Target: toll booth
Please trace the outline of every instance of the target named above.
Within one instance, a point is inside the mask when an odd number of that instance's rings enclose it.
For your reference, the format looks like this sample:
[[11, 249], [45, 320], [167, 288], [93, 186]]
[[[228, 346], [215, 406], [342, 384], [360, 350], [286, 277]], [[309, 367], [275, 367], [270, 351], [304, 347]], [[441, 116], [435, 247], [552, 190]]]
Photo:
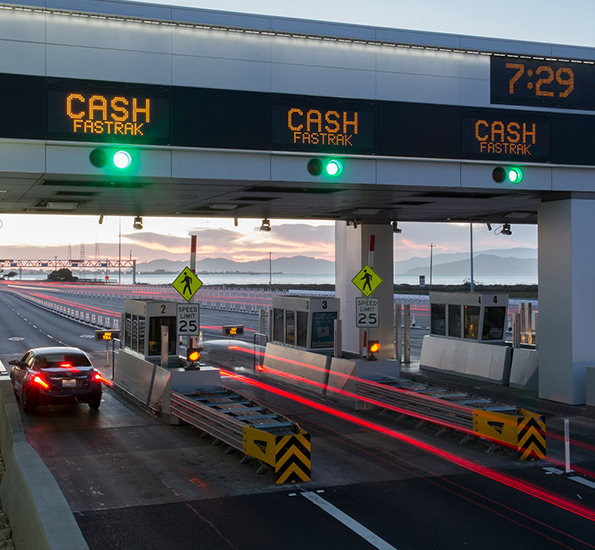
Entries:
[[339, 319], [340, 313], [340, 298], [335, 298], [312, 296], [274, 296], [273, 301], [273, 311], [270, 335], [273, 342], [297, 347], [305, 350], [322, 353], [332, 353], [334, 349], [334, 321]]
[[161, 358], [161, 325], [169, 327], [168, 344], [168, 356], [177, 359], [179, 350], [178, 345], [176, 315], [177, 303], [169, 301], [125, 299], [125, 308], [122, 315], [121, 332], [121, 347], [131, 350], [143, 356], [147, 360], [157, 360]]
[[[178, 319], [177, 320], [178, 303], [171, 301], [126, 299], [121, 326], [121, 345], [113, 371], [112, 378], [116, 387], [142, 405], [150, 409], [165, 422], [177, 424], [180, 420], [171, 414], [171, 390], [183, 391], [192, 391], [198, 388], [218, 388], [221, 384], [219, 369], [203, 365], [191, 369], [179, 356]], [[167, 353], [162, 355], [162, 326], [168, 326]]]
[[430, 335], [473, 341], [483, 343], [504, 344], [508, 310], [508, 294], [430, 292]]

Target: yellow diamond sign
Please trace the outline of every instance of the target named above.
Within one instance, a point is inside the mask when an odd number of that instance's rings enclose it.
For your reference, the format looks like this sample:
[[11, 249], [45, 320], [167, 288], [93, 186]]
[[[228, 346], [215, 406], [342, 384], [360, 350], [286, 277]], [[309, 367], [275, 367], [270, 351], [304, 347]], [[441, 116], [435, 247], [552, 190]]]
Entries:
[[202, 281], [187, 267], [182, 271], [172, 283], [173, 288], [187, 301], [190, 301], [194, 295], [203, 285]]
[[384, 281], [368, 264], [352, 279], [353, 284], [367, 297]]

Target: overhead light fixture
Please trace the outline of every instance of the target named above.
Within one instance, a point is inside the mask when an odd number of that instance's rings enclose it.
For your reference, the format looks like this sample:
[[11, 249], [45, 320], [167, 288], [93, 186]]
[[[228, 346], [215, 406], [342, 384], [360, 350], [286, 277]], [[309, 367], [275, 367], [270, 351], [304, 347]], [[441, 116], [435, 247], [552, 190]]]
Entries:
[[392, 223], [393, 231], [394, 233], [398, 234], [402, 233], [402, 229], [398, 228], [398, 223], [397, 221], [393, 221]]
[[51, 210], [74, 210], [78, 207], [79, 203], [75, 202], [47, 202], [45, 208]]
[[506, 224], [503, 224], [500, 234], [508, 236], [512, 235], [511, 227], [509, 223], [504, 223]]
[[505, 218], [512, 219], [524, 219], [532, 216], [533, 214], [532, 212], [512, 211], [514, 212], [509, 212], [504, 215]]
[[265, 218], [262, 220], [262, 224], [260, 228], [260, 231], [271, 231], [271, 227], [269, 218]]
[[488, 231], [492, 231], [492, 225], [488, 222], [486, 223]]
[[210, 208], [214, 210], [232, 210], [237, 208], [237, 205], [233, 204], [212, 204], [211, 203]]
[[104, 215], [102, 213], [99, 217], [98, 223], [101, 225], [102, 224], [104, 219]]
[[356, 215], [365, 216], [369, 216], [378, 214], [383, 209], [373, 208], [360, 208], [352, 212]]
[[238, 225], [238, 217], [235, 217], [234, 220], [234, 226], [237, 227]]
[[133, 229], [138, 230], [142, 230], [143, 228], [143, 221], [141, 216], [136, 216], [134, 219], [133, 225]]

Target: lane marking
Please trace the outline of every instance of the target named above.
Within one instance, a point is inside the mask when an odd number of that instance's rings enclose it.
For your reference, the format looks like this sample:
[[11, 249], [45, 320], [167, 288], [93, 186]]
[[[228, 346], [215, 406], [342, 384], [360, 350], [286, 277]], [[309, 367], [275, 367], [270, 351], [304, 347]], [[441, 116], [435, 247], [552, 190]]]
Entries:
[[343, 524], [376, 548], [380, 550], [398, 550], [389, 544], [355, 520], [315, 493], [309, 492], [303, 492], [302, 495], [316, 505]]
[[582, 484], [591, 488], [595, 488], [595, 483], [592, 482], [586, 479], [576, 476], [569, 476], [568, 479]]

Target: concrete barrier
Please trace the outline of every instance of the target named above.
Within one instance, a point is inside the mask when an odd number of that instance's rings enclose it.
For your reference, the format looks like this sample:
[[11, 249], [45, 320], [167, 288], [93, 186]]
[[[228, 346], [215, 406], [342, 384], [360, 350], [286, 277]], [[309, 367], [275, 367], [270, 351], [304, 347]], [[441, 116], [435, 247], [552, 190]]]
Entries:
[[330, 357], [320, 354], [310, 352], [300, 349], [267, 342], [263, 364], [264, 369], [260, 373], [263, 380], [269, 380], [288, 387], [295, 388], [305, 393], [319, 397], [325, 397], [328, 380]]
[[357, 392], [357, 378], [373, 381], [377, 381], [388, 378], [400, 377], [400, 365], [398, 361], [383, 360], [373, 361], [340, 359], [333, 357], [331, 359], [327, 394], [327, 398], [341, 402], [351, 403], [357, 400], [353, 397]]
[[0, 499], [11, 526], [13, 540], [17, 548], [41, 550], [90, 550], [73, 516], [69, 506], [54, 477], [34, 450], [26, 441], [16, 400], [9, 380], [1, 380], [0, 385], [0, 449], [5, 465], [5, 470], [0, 487]]
[[511, 364], [511, 348], [504, 345], [494, 345], [465, 340], [425, 336], [423, 340], [420, 361], [420, 368], [453, 374], [487, 381], [503, 385], [509, 385]]
[[595, 366], [586, 366], [586, 405], [591, 406], [595, 406]]
[[516, 348], [512, 350], [512, 360], [510, 376], [510, 386], [521, 389], [532, 391], [539, 391], [539, 379], [538, 375], [539, 361], [539, 351], [535, 349]]

